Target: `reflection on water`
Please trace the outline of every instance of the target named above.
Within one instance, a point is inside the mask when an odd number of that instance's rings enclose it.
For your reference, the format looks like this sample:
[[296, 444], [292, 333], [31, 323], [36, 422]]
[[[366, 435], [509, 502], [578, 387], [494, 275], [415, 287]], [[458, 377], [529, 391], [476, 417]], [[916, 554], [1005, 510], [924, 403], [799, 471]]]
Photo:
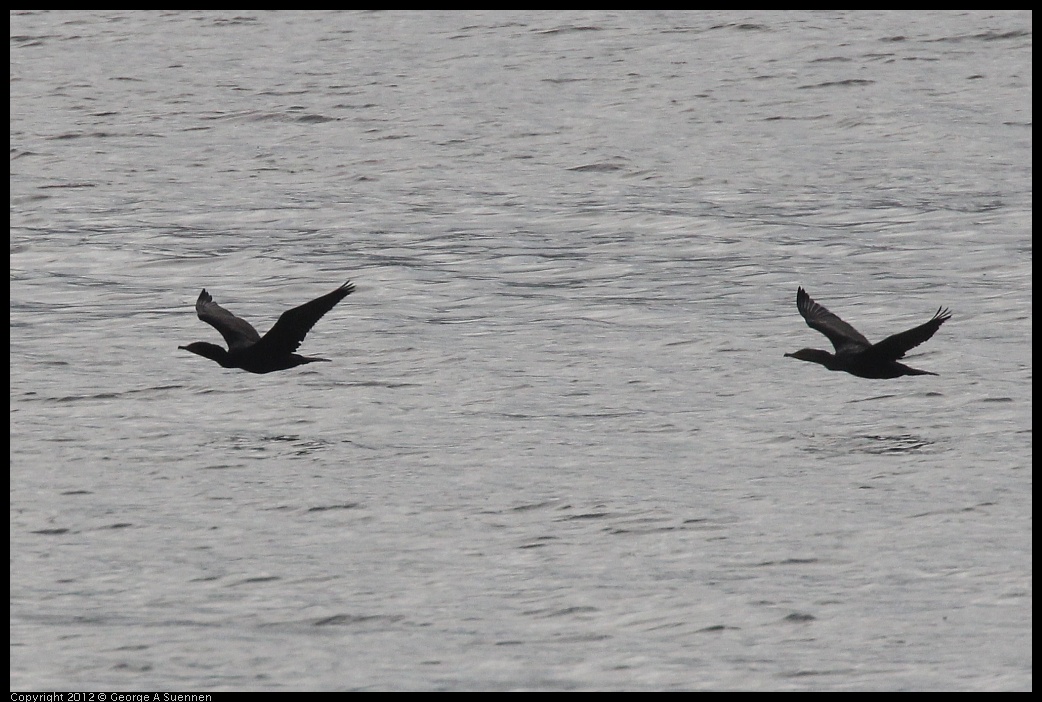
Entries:
[[861, 434], [852, 436], [818, 437], [808, 437], [802, 450], [809, 453], [836, 456], [855, 454], [885, 455], [890, 454], [909, 454], [923, 451], [934, 445], [936, 442], [922, 436], [910, 434], [882, 435]]
[[919, 436], [906, 434], [889, 436], [881, 435], [869, 435], [855, 436], [853, 445], [849, 447], [852, 451], [873, 454], [908, 453], [919, 451], [933, 445], [934, 442]]

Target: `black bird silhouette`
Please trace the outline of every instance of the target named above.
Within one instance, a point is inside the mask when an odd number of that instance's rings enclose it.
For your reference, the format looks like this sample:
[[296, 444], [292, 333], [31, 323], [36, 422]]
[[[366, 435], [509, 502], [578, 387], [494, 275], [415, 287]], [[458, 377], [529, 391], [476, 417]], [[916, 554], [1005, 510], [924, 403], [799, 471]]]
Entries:
[[805, 348], [784, 356], [818, 363], [833, 371], [844, 371], [863, 378], [886, 379], [909, 375], [938, 375], [931, 372], [912, 368], [897, 362], [908, 351], [931, 338], [943, 323], [951, 317], [950, 311], [940, 308], [931, 320], [919, 326], [891, 336], [876, 344], [872, 344], [854, 328], [824, 307], [813, 300], [801, 286], [797, 293], [797, 308], [810, 327], [822, 333], [832, 342], [836, 351], [834, 355], [824, 350]]
[[208, 342], [195, 342], [180, 348], [208, 358], [227, 368], [239, 368], [253, 373], [262, 374], [292, 368], [300, 365], [329, 359], [302, 356], [295, 353], [307, 334], [319, 319], [354, 290], [354, 285], [349, 281], [334, 291], [283, 313], [273, 327], [262, 338], [251, 325], [215, 303], [204, 288], [195, 303], [198, 317], [218, 330], [228, 344], [228, 350]]

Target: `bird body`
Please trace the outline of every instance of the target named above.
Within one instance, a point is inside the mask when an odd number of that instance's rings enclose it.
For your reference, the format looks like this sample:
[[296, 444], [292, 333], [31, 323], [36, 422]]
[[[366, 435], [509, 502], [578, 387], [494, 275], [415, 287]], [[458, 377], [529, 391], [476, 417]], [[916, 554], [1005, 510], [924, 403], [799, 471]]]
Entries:
[[805, 348], [784, 356], [821, 364], [830, 370], [847, 372], [858, 377], [873, 379], [887, 379], [910, 375], [938, 375], [931, 372], [913, 368], [897, 362], [910, 350], [931, 338], [944, 322], [951, 318], [950, 311], [939, 309], [931, 320], [917, 327], [891, 336], [876, 344], [872, 343], [853, 327], [821, 305], [815, 302], [801, 286], [797, 294], [797, 308], [809, 326], [823, 334], [834, 344], [835, 355], [824, 350]]
[[283, 370], [309, 363], [330, 360], [325, 358], [306, 357], [295, 353], [309, 331], [320, 318], [354, 290], [354, 285], [349, 281], [332, 292], [283, 313], [273, 327], [262, 338], [250, 324], [213, 302], [211, 295], [204, 288], [195, 303], [198, 317], [218, 330], [228, 345], [228, 349], [206, 342], [194, 342], [180, 348], [213, 360], [226, 368], [237, 368], [259, 374]]

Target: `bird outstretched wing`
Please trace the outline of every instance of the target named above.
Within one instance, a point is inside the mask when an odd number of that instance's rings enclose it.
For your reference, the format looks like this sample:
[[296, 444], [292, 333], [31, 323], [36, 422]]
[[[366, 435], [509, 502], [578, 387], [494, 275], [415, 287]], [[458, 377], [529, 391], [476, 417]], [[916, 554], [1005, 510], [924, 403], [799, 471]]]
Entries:
[[803, 288], [799, 286], [797, 296], [797, 308], [809, 326], [823, 334], [831, 341], [837, 353], [853, 348], [860, 349], [870, 347], [871, 343], [858, 331], [822, 305], [815, 302]]
[[213, 326], [225, 339], [231, 352], [247, 348], [260, 340], [259, 334], [250, 324], [223, 308], [213, 301], [211, 296], [204, 288], [196, 301], [196, 309], [199, 319]]
[[257, 351], [269, 354], [288, 354], [296, 351], [312, 327], [330, 310], [345, 297], [354, 291], [354, 285], [348, 280], [336, 290], [283, 313], [273, 327], [258, 341]]
[[951, 318], [950, 310], [938, 308], [938, 310], [930, 321], [909, 330], [890, 336], [876, 344], [869, 350], [871, 354], [880, 358], [894, 360], [902, 358], [906, 352], [930, 339], [945, 321]]

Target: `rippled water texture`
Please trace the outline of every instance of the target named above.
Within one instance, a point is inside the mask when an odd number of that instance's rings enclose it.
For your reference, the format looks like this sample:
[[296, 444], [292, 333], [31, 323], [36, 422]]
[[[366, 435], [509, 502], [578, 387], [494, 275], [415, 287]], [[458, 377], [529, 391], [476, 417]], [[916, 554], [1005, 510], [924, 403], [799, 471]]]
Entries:
[[[15, 690], [928, 690], [1029, 690], [1032, 685], [1031, 429], [1032, 13], [1029, 12], [405, 12], [17, 12], [11, 13], [11, 687]], [[193, 313], [200, 289], [265, 332], [282, 312], [350, 280], [358, 289], [316, 324], [300, 352], [333, 360], [263, 377], [224, 368], [176, 347], [221, 338]], [[782, 356], [805, 346], [829, 347], [796, 313], [798, 285], [875, 341], [926, 321], [940, 305], [955, 315], [907, 360], [932, 375], [871, 382]]]

